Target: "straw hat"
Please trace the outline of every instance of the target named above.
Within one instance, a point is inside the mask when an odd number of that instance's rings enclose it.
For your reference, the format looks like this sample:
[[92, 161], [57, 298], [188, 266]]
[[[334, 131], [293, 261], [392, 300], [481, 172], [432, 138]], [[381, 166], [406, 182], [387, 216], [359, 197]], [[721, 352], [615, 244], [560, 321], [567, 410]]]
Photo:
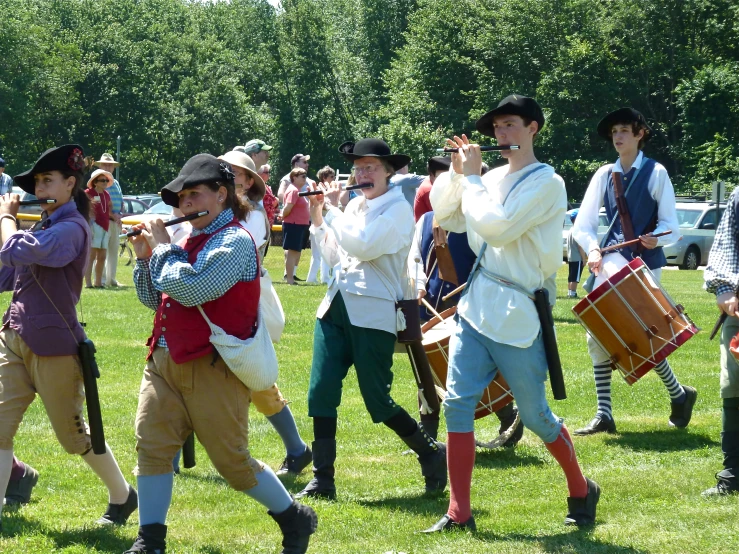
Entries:
[[229, 163], [233, 166], [239, 167], [245, 170], [253, 179], [254, 183], [248, 190], [246, 194], [249, 199], [255, 202], [261, 201], [264, 197], [266, 193], [266, 186], [264, 181], [258, 173], [254, 162], [248, 154], [238, 151], [229, 151], [218, 158]]

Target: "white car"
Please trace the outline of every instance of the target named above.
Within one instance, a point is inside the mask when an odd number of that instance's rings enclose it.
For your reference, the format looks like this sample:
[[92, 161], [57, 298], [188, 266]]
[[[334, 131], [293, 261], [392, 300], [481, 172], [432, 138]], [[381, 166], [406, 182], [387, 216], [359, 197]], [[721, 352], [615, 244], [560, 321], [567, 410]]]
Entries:
[[715, 232], [726, 205], [725, 203], [721, 203], [717, 206], [715, 202], [677, 202], [676, 207], [678, 220], [682, 236], [680, 240], [663, 248], [668, 265], [676, 265], [683, 269], [694, 270], [707, 263], [710, 250], [714, 240]]
[[[570, 233], [573, 226], [573, 223], [570, 218], [569, 212], [565, 215], [562, 235], [563, 243], [563, 261], [567, 262], [567, 245]], [[602, 209], [599, 215], [598, 240], [600, 240], [608, 229], [608, 224], [609, 222], [606, 216], [604, 208]]]

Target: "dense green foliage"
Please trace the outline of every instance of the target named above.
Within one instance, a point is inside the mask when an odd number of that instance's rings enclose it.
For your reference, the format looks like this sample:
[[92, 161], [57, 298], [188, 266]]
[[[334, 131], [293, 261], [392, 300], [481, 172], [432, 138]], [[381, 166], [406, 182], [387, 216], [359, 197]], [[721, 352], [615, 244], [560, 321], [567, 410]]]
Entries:
[[606, 112], [626, 104], [642, 110], [657, 131], [646, 152], [665, 164], [681, 192], [709, 191], [712, 180], [725, 179], [733, 188], [739, 181], [739, 0], [309, 0], [283, 0], [277, 10], [266, 0], [201, 1], [175, 0], [0, 0], [0, 151], [11, 174], [21, 172], [44, 148], [66, 141], [78, 141], [95, 154], [114, 149], [116, 136], [122, 136], [123, 178], [127, 191], [153, 191], [169, 181], [188, 157], [203, 150], [217, 154], [257, 136], [275, 145], [276, 175], [284, 173], [294, 152], [311, 153], [314, 170], [327, 163], [342, 164], [335, 148], [346, 139], [378, 134], [415, 159], [413, 169], [423, 173], [425, 160], [448, 134], [473, 131], [475, 119], [512, 91], [537, 96], [549, 119], [539, 138], [540, 158], [553, 164], [567, 180], [569, 197], [579, 200], [594, 168], [615, 156], [610, 146], [595, 135], [595, 124]]

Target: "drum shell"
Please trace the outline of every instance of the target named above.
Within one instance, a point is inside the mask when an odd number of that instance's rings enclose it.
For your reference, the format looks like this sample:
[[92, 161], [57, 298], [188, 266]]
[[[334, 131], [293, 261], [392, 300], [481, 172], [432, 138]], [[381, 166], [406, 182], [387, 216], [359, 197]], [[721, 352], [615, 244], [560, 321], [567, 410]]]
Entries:
[[574, 306], [572, 311], [584, 327], [611, 358], [612, 363], [620, 370], [628, 384], [632, 384], [639, 379], [699, 331], [693, 323], [672, 300], [660, 285], [640, 258], [635, 258], [605, 281]]
[[[448, 367], [449, 349], [449, 341], [451, 334], [451, 329], [441, 334], [437, 340], [427, 340], [427, 333], [439, 325], [439, 320], [434, 318], [423, 325], [424, 340], [423, 344], [430, 365], [434, 375], [439, 395], [443, 401], [442, 391], [446, 391], [446, 383]], [[479, 419], [498, 411], [514, 400], [509, 387], [499, 370], [495, 377], [486, 388], [475, 410], [475, 419]], [[450, 323], [456, 312], [456, 306], [444, 311], [440, 314], [446, 323]]]

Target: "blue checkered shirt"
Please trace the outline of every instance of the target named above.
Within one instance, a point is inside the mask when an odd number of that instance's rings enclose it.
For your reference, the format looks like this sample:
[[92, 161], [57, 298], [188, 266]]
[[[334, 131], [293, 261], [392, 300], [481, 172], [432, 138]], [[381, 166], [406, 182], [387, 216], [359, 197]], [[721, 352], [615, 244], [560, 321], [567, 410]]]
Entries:
[[[133, 278], [139, 301], [156, 312], [161, 302], [161, 294], [165, 293], [184, 306], [193, 307], [219, 298], [238, 282], [247, 282], [256, 278], [258, 265], [255, 246], [250, 236], [240, 227], [232, 227], [215, 233], [233, 220], [234, 215], [231, 209], [226, 209], [202, 230], [193, 229], [190, 236], [216, 233], [207, 242], [192, 265], [188, 261], [188, 254], [182, 247], [169, 243], [158, 245], [153, 251], [150, 259], [138, 259], [134, 269]], [[163, 334], [157, 344], [166, 347]]]
[[708, 292], [718, 295], [728, 292], [736, 292], [739, 288], [739, 250], [738, 246], [736, 213], [739, 189], [736, 189], [730, 197], [716, 232], [713, 244], [710, 251], [707, 266], [704, 272], [705, 288]]

